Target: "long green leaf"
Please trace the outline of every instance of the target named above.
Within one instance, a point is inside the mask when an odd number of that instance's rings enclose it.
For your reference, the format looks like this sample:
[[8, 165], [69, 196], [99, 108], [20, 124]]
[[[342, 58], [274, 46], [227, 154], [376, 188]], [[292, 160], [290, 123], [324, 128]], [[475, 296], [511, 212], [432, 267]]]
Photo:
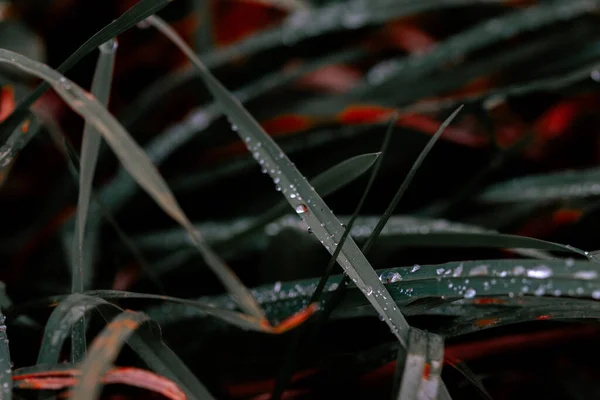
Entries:
[[[568, 259], [546, 260], [503, 259], [454, 262], [434, 265], [418, 265], [378, 270], [379, 278], [399, 307], [406, 310], [408, 305], [420, 299], [445, 297], [449, 299], [470, 298], [477, 296], [511, 296], [516, 299], [525, 295], [560, 295], [583, 298], [600, 297], [600, 269], [597, 263]], [[265, 309], [269, 309], [269, 319], [280, 320], [302, 308], [314, 292], [319, 279], [308, 279], [298, 281], [278, 282], [258, 287], [252, 290], [254, 295]], [[337, 318], [374, 314], [368, 302], [355, 286], [350, 283], [346, 297], [332, 315]], [[152, 317], [161, 323], [170, 323], [177, 320], [204, 316], [201, 312], [197, 312], [192, 309], [173, 305], [168, 308], [161, 306], [147, 310]], [[224, 309], [235, 306], [231, 299], [225, 296], [198, 299], [204, 303], [209, 303]], [[331, 276], [327, 282], [322, 301], [327, 301], [337, 288], [343, 276]]]
[[[221, 85], [176, 32], [156, 16], [151, 16], [148, 21], [174, 42], [188, 57], [198, 69], [205, 84], [223, 108], [238, 134], [245, 142], [259, 164], [266, 169], [276, 185], [279, 185], [286, 199], [312, 230], [329, 252], [333, 253], [343, 233], [342, 225], [318, 194], [277, 145], [262, 129], [239, 102]], [[340, 264], [383, 318], [401, 343], [406, 343], [409, 325], [379, 280], [373, 269], [353, 240], [348, 239], [338, 259]]]
[[[71, 263], [72, 267], [72, 292], [81, 292], [88, 288], [92, 280], [91, 257], [92, 247], [86, 251], [88, 259], [84, 261], [84, 235], [95, 169], [101, 143], [101, 136], [90, 123], [86, 123], [84, 128], [81, 153], [81, 161], [79, 181], [78, 205], [76, 213], [75, 231]], [[92, 83], [91, 94], [96, 97], [101, 104], [107, 107], [109, 99], [115, 57], [117, 45], [115, 38], [99, 46], [100, 53]], [[86, 353], [85, 321], [83, 317], [75, 326], [72, 337], [72, 361], [76, 363], [82, 360]]]
[[78, 113], [94, 126], [111, 147], [124, 167], [167, 214], [186, 229], [196, 247], [203, 257], [205, 261], [229, 291], [233, 293], [245, 310], [258, 318], [264, 318], [264, 314], [255, 301], [248, 290], [228, 266], [206, 245], [181, 208], [163, 178], [144, 152], [117, 120], [94, 98], [74, 83], [47, 66], [12, 52], [0, 48], [0, 62], [5, 62], [47, 81], [66, 102]]

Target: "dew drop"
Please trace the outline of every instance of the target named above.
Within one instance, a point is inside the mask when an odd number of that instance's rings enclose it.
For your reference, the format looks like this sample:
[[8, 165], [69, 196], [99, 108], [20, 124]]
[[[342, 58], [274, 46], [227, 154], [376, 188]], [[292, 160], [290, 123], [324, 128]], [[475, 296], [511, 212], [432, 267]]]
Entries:
[[476, 296], [476, 290], [472, 288], [468, 288], [464, 293], [464, 298], [468, 299], [472, 298]]
[[600, 300], [600, 290], [594, 290], [591, 295], [593, 296], [591, 297], [597, 300]]
[[539, 265], [527, 271], [527, 275], [529, 278], [544, 279], [550, 277], [553, 273], [553, 271], [547, 266], [543, 265]]
[[295, 209], [298, 214], [302, 214], [308, 212], [308, 207], [306, 205], [302, 204], [299, 204]]
[[373, 292], [373, 291], [372, 287], [368, 286], [365, 288], [365, 292], [367, 296], [370, 296]]
[[415, 272], [419, 270], [420, 270], [421, 266], [420, 268], [420, 265], [416, 264], [411, 268], [410, 272], [414, 273]]

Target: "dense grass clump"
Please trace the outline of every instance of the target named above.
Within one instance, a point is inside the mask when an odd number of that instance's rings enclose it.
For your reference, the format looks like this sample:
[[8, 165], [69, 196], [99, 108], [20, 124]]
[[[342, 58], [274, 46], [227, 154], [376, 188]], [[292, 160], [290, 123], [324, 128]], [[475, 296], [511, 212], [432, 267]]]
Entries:
[[26, 0], [0, 3], [0, 206], [4, 213], [0, 243], [2, 293], [0, 299], [0, 399], [42, 397], [98, 398], [243, 399], [355, 398], [439, 399], [592, 398], [598, 392], [596, 355], [600, 306], [600, 257], [597, 240], [600, 187], [598, 117], [600, 66], [598, 13], [600, 1], [335, 0], [149, 0], [88, 3]]

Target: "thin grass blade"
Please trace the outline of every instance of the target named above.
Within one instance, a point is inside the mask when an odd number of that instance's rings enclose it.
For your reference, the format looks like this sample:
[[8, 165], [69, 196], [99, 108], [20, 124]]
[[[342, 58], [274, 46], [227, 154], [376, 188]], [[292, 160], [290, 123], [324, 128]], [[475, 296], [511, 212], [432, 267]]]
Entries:
[[[84, 236], [94, 174], [101, 143], [101, 136], [91, 124], [85, 123], [82, 141], [80, 174], [79, 179], [79, 188], [71, 264], [72, 268], [72, 292], [81, 292], [88, 289], [93, 278], [90, 257], [93, 253], [92, 247], [85, 252], [89, 258], [84, 261]], [[117, 44], [114, 38], [99, 47], [100, 53], [92, 83], [91, 93], [103, 105], [107, 107], [109, 99]], [[85, 356], [86, 351], [85, 318], [82, 318], [74, 327], [72, 337], [72, 359], [74, 363], [81, 361]]]
[[384, 213], [371, 235], [363, 247], [363, 252], [368, 253], [371, 247], [378, 237], [385, 226], [408, 187], [412, 181], [418, 170], [421, 165], [441, 135], [445, 129], [452, 121], [463, 107], [460, 106], [444, 121], [435, 134], [434, 134], [413, 164], [409, 172], [402, 183], [391, 202]]

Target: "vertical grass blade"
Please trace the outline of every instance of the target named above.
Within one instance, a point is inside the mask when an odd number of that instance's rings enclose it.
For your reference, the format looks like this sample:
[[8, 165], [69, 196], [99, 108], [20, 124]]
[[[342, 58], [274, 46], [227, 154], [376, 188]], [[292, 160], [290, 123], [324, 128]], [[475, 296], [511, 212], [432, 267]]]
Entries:
[[[256, 120], [252, 118], [243, 106], [216, 79], [176, 32], [155, 15], [147, 20], [176, 44], [190, 59], [198, 69], [205, 84], [220, 104], [233, 125], [235, 130], [245, 143], [258, 163], [269, 173], [275, 184], [279, 185], [288, 202], [308, 225], [330, 253], [333, 253], [343, 234], [343, 226], [310, 184], [278, 146], [262, 129]], [[391, 330], [401, 343], [405, 344], [409, 328], [408, 324], [367, 260], [354, 241], [350, 238], [346, 241], [338, 259], [339, 263], [390, 327]]]
[[461, 105], [444, 121], [419, 155], [413, 164], [411, 168], [382, 217], [373, 231], [373, 232], [363, 247], [363, 251], [367, 253], [385, 226], [403, 195], [410, 184], [419, 168], [439, 138], [445, 129], [452, 121], [464, 106]]
[[207, 264], [245, 311], [258, 318], [264, 319], [264, 314], [250, 292], [228, 266], [206, 245], [185, 214], [157, 169], [141, 148], [117, 120], [92, 96], [77, 85], [43, 63], [39, 63], [13, 52], [0, 48], [0, 62], [8, 63], [48, 82], [70, 107], [94, 126], [111, 147], [124, 167], [135, 179], [140, 185], [169, 216], [185, 228], [193, 242]]
[[[91, 248], [85, 252], [87, 256], [84, 261], [84, 238], [86, 223], [92, 188], [93, 179], [101, 142], [101, 136], [90, 123], [86, 122], [84, 128], [81, 151], [79, 182], [79, 188], [72, 256], [72, 292], [81, 292], [89, 288], [92, 278], [92, 269]], [[102, 105], [107, 106], [109, 100], [113, 69], [117, 46], [116, 39], [111, 39], [99, 47], [100, 53], [92, 83], [91, 93], [95, 96]], [[86, 345], [85, 330], [85, 318], [81, 318], [75, 326], [72, 335], [72, 362], [80, 362], [85, 356]]]
[[[80, 292], [89, 289], [89, 284], [92, 280], [91, 271], [84, 267], [84, 254], [83, 249], [84, 235], [92, 188], [93, 179], [97, 161], [102, 138], [95, 128], [87, 121], [84, 128], [81, 150], [79, 184], [79, 189], [75, 227], [75, 236], [72, 263], [74, 269], [72, 291]], [[114, 38], [100, 46], [100, 53], [92, 83], [91, 92], [102, 105], [108, 106], [117, 43]]]

